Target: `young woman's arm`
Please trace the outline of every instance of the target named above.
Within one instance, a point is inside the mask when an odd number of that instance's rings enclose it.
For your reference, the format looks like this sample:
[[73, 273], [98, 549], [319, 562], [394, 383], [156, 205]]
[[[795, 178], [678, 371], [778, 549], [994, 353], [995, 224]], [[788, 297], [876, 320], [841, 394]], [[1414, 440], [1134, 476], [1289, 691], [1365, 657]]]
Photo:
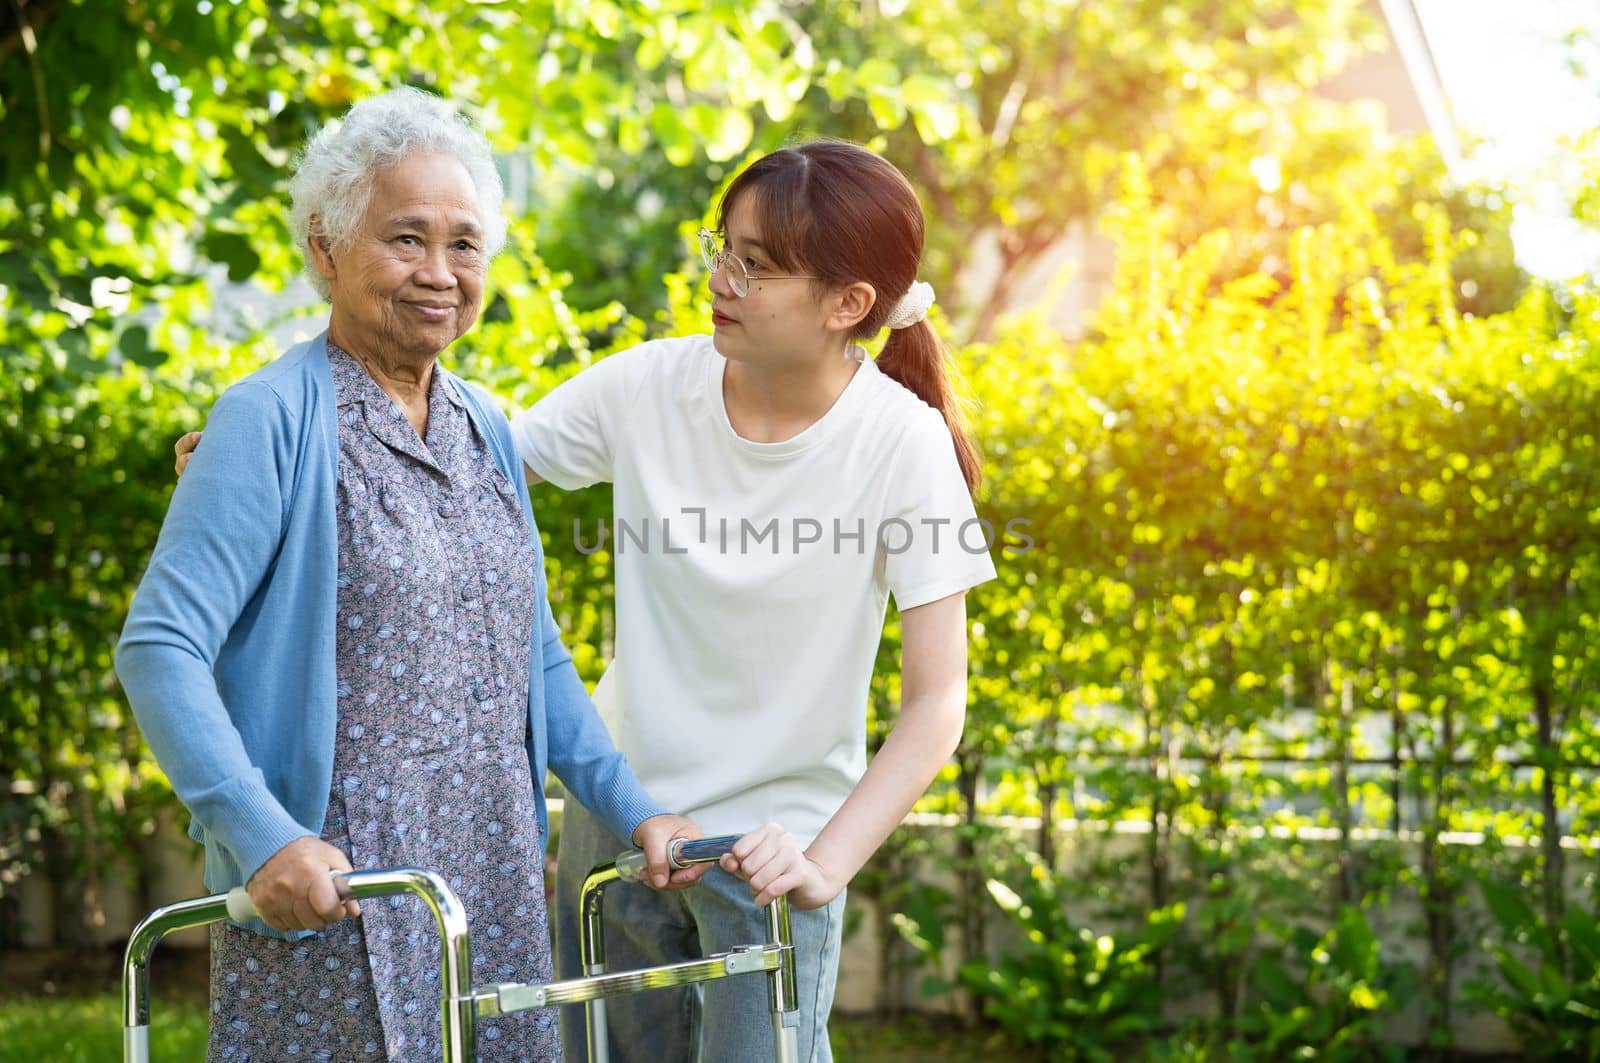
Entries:
[[902, 615], [902, 701], [898, 722], [851, 794], [808, 848], [802, 850], [794, 838], [774, 823], [747, 834], [722, 861], [724, 869], [748, 878], [758, 907], [785, 893], [798, 909], [821, 907], [837, 896], [915, 804], [954, 751], [961, 737], [967, 697], [967, 636], [964, 591], [905, 611]]

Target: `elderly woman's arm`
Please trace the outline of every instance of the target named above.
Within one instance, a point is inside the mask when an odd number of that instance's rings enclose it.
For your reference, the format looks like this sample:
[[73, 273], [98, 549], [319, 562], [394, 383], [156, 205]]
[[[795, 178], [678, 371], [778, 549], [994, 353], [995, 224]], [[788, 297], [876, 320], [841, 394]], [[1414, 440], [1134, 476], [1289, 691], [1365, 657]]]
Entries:
[[[115, 667], [148, 743], [181, 800], [208, 834], [228, 851], [248, 881], [276, 855], [295, 844], [293, 865], [307, 858], [324, 863], [320, 885], [328, 885], [327, 867], [349, 862], [296, 821], [272, 794], [259, 767], [250, 761], [238, 730], [223, 703], [213, 671], [222, 646], [278, 554], [293, 467], [295, 425], [270, 389], [249, 381], [231, 389], [217, 403], [207, 423], [206, 446], [175, 490], [154, 554], [133, 601], [117, 652]], [[331, 917], [338, 909], [337, 899], [303, 891], [299, 898], [280, 897], [276, 881], [271, 895], [256, 898], [268, 922], [282, 929], [314, 928], [315, 911], [298, 912], [298, 901], [314, 900]]]

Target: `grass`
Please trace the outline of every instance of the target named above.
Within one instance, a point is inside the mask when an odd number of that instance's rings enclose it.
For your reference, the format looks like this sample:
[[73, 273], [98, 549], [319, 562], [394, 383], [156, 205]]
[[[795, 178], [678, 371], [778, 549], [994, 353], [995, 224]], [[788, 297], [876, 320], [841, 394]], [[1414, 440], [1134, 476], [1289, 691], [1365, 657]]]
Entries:
[[[0, 1060], [4, 1063], [104, 1063], [121, 1059], [121, 1010], [116, 992], [84, 997], [8, 996], [0, 1000]], [[837, 1063], [1006, 1063], [1031, 1058], [994, 1042], [992, 1035], [979, 1031], [966, 1031], [927, 1017], [915, 1017], [890, 1023], [874, 1019], [835, 1016], [829, 1028]], [[156, 999], [152, 1004], [150, 1057], [154, 1062], [203, 1060], [209, 1030], [204, 1000], [189, 994], [166, 994], [174, 999]]]
[[834, 1014], [829, 1023], [830, 1039], [836, 1063], [1021, 1063], [1040, 1059], [1039, 1051], [1017, 1047], [992, 1030], [964, 1028], [952, 1019], [921, 1015], [906, 1016], [893, 1021], [863, 1017], [844, 1017]]
[[[122, 1059], [121, 1001], [115, 992], [80, 998], [58, 998], [8, 995], [0, 1001], [0, 1061], [7, 1063], [105, 1063]], [[150, 1056], [153, 1061], [200, 1060], [204, 1057], [208, 1033], [207, 1013], [203, 1000], [180, 998], [175, 1000], [159, 999], [152, 1002]]]

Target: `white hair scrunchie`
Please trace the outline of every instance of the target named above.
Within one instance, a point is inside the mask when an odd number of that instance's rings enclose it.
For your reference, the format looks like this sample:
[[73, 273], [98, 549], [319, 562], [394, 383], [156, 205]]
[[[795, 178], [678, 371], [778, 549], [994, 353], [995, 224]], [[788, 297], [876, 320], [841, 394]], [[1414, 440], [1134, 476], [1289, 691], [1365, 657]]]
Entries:
[[925, 282], [918, 281], [913, 283], [896, 305], [885, 323], [889, 329], [896, 330], [908, 327], [924, 320], [935, 299], [935, 292], [931, 285]]

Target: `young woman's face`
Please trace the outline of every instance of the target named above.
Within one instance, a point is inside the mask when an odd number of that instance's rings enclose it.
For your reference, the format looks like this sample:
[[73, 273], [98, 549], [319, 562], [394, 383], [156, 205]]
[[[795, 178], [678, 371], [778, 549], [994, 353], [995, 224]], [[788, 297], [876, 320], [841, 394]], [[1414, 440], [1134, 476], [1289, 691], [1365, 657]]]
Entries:
[[772, 367], [797, 366], [817, 356], [820, 351], [842, 345], [843, 335], [827, 328], [831, 300], [808, 279], [761, 279], [762, 275], [801, 273], [776, 266], [766, 248], [757, 214], [748, 196], [736, 201], [725, 220], [724, 246], [742, 260], [750, 276], [747, 295], [741, 299], [735, 294], [723, 269], [714, 272], [708, 280], [713, 299], [714, 343], [719, 352], [731, 360]]

